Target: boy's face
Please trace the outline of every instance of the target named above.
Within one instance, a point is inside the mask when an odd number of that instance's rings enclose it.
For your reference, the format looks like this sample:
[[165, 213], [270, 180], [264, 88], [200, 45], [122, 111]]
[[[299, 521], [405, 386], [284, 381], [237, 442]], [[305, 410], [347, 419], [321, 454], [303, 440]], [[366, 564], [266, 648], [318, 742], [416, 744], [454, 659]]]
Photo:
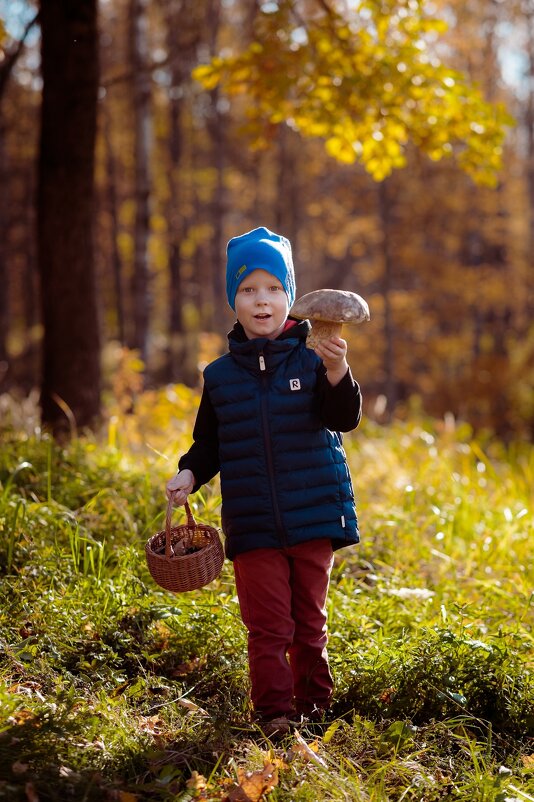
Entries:
[[258, 337], [273, 339], [281, 333], [287, 318], [289, 309], [287, 295], [280, 281], [270, 273], [262, 269], [256, 269], [243, 279], [238, 288], [235, 300], [235, 309], [237, 317], [244, 329], [246, 336], [250, 339]]

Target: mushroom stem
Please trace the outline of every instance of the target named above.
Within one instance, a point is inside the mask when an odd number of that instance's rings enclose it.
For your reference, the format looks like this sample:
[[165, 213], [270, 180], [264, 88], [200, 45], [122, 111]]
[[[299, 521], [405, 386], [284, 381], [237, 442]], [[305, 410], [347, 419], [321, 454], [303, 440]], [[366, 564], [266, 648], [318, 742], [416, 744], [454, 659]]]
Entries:
[[309, 321], [313, 324], [311, 330], [307, 337], [306, 344], [308, 348], [314, 349], [321, 340], [328, 339], [333, 336], [337, 337], [341, 336], [342, 327], [342, 323], [326, 321], [313, 320], [315, 321]]

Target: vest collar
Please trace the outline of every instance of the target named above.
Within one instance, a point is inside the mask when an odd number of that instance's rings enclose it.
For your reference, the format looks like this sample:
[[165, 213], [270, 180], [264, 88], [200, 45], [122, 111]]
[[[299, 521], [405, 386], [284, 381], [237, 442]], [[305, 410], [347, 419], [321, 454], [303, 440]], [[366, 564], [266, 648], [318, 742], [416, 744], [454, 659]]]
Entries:
[[228, 336], [230, 353], [241, 365], [254, 374], [270, 373], [274, 372], [300, 342], [305, 340], [310, 328], [309, 321], [298, 321], [295, 325], [284, 331], [275, 339], [261, 338], [248, 339], [241, 324], [237, 321]]
[[[295, 324], [284, 330], [273, 342], [289, 339], [306, 339], [311, 327], [311, 325], [308, 320], [299, 320], [290, 317], [287, 319]], [[228, 334], [228, 339], [231, 347], [232, 342], [249, 342], [242, 325], [239, 321], [236, 321], [232, 329]], [[255, 338], [263, 340], [264, 338]]]

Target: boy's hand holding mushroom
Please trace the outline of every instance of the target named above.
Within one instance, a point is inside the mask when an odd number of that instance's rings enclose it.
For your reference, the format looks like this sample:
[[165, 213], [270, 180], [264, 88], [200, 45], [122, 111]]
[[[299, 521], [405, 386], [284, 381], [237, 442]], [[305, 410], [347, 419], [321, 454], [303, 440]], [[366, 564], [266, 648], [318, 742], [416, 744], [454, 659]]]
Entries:
[[327, 378], [331, 386], [336, 386], [343, 378], [347, 372], [349, 366], [346, 358], [347, 350], [347, 343], [343, 338], [333, 336], [329, 338], [321, 340], [315, 345], [314, 351], [322, 360], [327, 372]]
[[348, 365], [346, 358], [347, 344], [340, 336], [343, 324], [356, 324], [370, 319], [368, 304], [362, 297], [353, 292], [333, 289], [322, 289], [308, 293], [297, 300], [290, 310], [290, 315], [297, 318], [310, 320], [312, 327], [307, 339], [307, 347], [313, 349], [322, 360], [325, 366], [329, 383], [335, 387], [347, 373]]

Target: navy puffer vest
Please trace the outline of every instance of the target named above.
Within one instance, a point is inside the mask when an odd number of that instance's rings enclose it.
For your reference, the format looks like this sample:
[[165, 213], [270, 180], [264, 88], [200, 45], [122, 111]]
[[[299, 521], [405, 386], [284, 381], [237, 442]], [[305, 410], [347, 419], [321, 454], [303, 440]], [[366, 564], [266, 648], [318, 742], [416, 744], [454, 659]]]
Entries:
[[221, 488], [223, 501], [222, 520], [228, 558], [255, 548], [279, 548], [322, 537], [330, 537], [334, 548], [357, 543], [359, 538], [353, 490], [340, 435], [325, 428], [319, 419], [317, 394], [315, 390], [320, 359], [298, 336], [278, 340], [256, 339], [240, 342], [230, 339], [230, 352], [210, 364], [204, 372], [205, 385], [218, 419]]

